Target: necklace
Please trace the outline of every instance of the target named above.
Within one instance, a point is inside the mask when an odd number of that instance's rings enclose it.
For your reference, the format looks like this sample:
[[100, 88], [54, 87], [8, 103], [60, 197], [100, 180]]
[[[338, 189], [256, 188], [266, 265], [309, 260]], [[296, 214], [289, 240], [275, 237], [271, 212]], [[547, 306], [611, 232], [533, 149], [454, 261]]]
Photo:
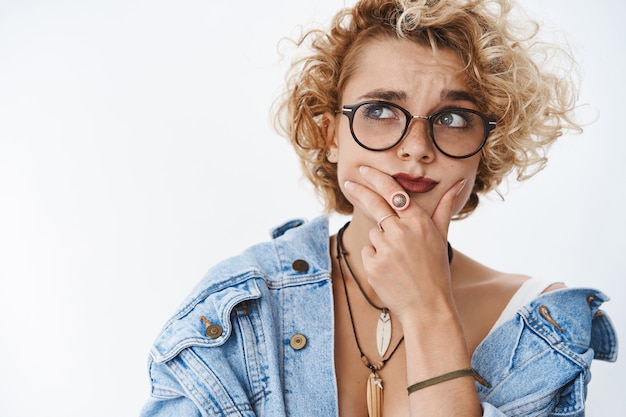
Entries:
[[391, 317], [387, 308], [375, 305], [364, 290], [352, 269], [347, 257], [347, 253], [343, 246], [343, 234], [349, 223], [348, 221], [340, 230], [337, 235], [337, 243], [338, 257], [340, 255], [357, 286], [359, 290], [369, 304], [374, 308], [382, 312], [381, 313], [378, 319], [376, 334], [376, 345], [380, 356], [383, 357], [387, 351], [391, 340], [392, 327], [391, 324]]
[[[380, 356], [383, 357], [388, 350], [392, 334], [392, 328], [391, 317], [387, 308], [383, 306], [379, 306], [372, 302], [370, 298], [364, 290], [356, 276], [347, 258], [347, 253], [343, 246], [343, 233], [351, 222], [347, 222], [339, 231], [337, 235], [337, 244], [338, 258], [340, 254], [357, 287], [370, 306], [382, 312], [381, 313], [378, 319], [376, 334], [376, 345]], [[453, 251], [449, 241], [448, 243], [448, 254], [449, 262], [452, 262]]]
[[[347, 253], [344, 249], [343, 244], [343, 234], [350, 222], [347, 222], [339, 231], [337, 235], [337, 260], [345, 294], [351, 324], [357, 347], [362, 361], [365, 366], [370, 369], [371, 373], [368, 378], [366, 390], [368, 413], [369, 417], [382, 417], [383, 391], [382, 380], [377, 373], [391, 358], [398, 349], [404, 340], [404, 336], [401, 337], [399, 341], [388, 356], [384, 359], [383, 357], [387, 350], [391, 339], [391, 317], [387, 308], [378, 306], [372, 302], [363, 289], [352, 269], [347, 259]], [[381, 361], [374, 365], [370, 361], [363, 352], [359, 342], [353, 317], [344, 273], [342, 265], [342, 259], [360, 291], [368, 303], [373, 307], [381, 311], [377, 327], [377, 346]], [[448, 254], [449, 262], [452, 261], [453, 252], [450, 244], [448, 241]]]
[[[361, 360], [366, 367], [370, 369], [371, 373], [368, 378], [366, 390], [368, 413], [368, 417], [381, 417], [382, 413], [383, 393], [382, 380], [377, 373], [391, 358], [403, 341], [405, 337], [402, 337], [387, 358], [384, 358], [374, 366], [362, 351], [357, 335], [348, 294], [346, 282], [342, 266], [342, 259], [346, 261], [345, 255], [342, 251], [343, 249], [340, 237], [338, 233], [337, 244], [337, 259], [344, 290], [351, 324], [357, 347], [359, 351]], [[347, 224], [341, 229], [340, 233], [343, 233]]]

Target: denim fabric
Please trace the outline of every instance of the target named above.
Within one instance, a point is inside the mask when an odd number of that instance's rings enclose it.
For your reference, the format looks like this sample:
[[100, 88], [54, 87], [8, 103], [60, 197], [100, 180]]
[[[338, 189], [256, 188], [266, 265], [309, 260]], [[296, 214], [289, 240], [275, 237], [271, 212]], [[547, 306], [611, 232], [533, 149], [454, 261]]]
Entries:
[[[149, 369], [153, 392], [142, 412], [142, 416], [338, 416], [337, 391], [334, 367], [334, 322], [327, 218], [321, 217], [307, 223], [298, 219], [274, 230], [272, 241], [253, 246], [241, 255], [222, 262], [210, 270], [163, 329], [150, 352]], [[592, 289], [562, 289], [540, 296], [519, 311], [516, 317], [494, 330], [476, 349], [472, 361], [475, 368], [488, 382], [490, 386], [476, 385], [485, 416], [583, 416], [587, 383], [590, 378], [589, 366], [593, 358], [615, 361], [617, 353], [617, 340], [609, 318], [598, 309], [607, 296]], [[219, 326], [222, 332], [219, 336], [205, 334], [208, 324]]]

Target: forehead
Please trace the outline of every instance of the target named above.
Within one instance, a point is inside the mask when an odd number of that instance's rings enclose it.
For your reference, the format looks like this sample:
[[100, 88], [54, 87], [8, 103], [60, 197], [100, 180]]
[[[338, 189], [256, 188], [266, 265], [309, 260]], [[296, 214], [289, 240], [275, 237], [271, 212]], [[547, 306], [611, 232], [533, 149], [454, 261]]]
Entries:
[[440, 96], [443, 92], [451, 90], [464, 91], [469, 91], [461, 59], [450, 50], [442, 49], [435, 54], [430, 47], [410, 40], [388, 38], [383, 40], [373, 40], [364, 45], [360, 52], [355, 58], [355, 70], [348, 79], [342, 95], [358, 97], [368, 91], [378, 90], [405, 91], [407, 96], [430, 94]]

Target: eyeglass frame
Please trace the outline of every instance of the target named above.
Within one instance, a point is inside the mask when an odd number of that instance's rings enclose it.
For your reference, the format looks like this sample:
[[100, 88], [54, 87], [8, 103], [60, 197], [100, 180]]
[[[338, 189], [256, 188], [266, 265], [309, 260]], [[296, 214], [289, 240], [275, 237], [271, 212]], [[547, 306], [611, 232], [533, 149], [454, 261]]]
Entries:
[[[476, 110], [459, 107], [451, 108], [446, 108], [435, 112], [428, 116], [414, 115], [400, 105], [390, 102], [382, 100], [368, 100], [351, 105], [343, 105], [340, 113], [348, 117], [350, 130], [352, 137], [358, 145], [365, 149], [376, 152], [382, 152], [393, 148], [399, 144], [405, 138], [411, 123], [414, 119], [422, 119], [428, 121], [429, 131], [430, 138], [438, 151], [447, 156], [454, 159], [466, 159], [480, 152], [486, 143], [488, 137], [491, 132], [496, 126], [496, 119], [487, 116]], [[359, 108], [368, 104], [379, 104], [388, 105], [401, 111], [406, 117], [406, 124], [398, 140], [391, 145], [380, 149], [368, 147], [359, 140], [354, 131], [353, 124], [354, 116]], [[433, 120], [443, 113], [458, 111], [468, 112], [474, 114], [482, 119], [484, 123], [484, 137], [477, 149], [469, 154], [461, 156], [452, 155], [442, 150], [438, 144], [434, 137]]]

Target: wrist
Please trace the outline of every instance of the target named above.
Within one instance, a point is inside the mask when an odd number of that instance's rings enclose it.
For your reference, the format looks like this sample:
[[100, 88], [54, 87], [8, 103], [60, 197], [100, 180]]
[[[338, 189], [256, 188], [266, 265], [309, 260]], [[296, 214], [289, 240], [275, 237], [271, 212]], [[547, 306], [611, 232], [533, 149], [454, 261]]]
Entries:
[[403, 328], [416, 328], [417, 330], [428, 331], [439, 328], [461, 327], [457, 309], [451, 297], [440, 297], [439, 299], [419, 300], [413, 303], [405, 310], [398, 312], [394, 312]]
[[406, 346], [407, 360], [420, 362], [417, 369], [424, 370], [423, 379], [454, 370], [467, 368], [471, 367], [471, 361], [462, 327], [455, 310], [446, 312], [439, 312], [426, 318], [422, 317], [410, 319], [405, 319], [402, 323]]

